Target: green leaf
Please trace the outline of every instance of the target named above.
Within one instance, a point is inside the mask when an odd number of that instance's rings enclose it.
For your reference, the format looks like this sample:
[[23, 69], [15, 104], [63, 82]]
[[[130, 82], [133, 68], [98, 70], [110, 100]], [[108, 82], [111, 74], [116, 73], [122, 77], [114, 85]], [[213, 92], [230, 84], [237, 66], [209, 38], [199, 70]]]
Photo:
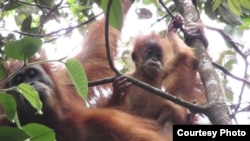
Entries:
[[[154, 3], [155, 4], [159, 2], [156, 0], [143, 0], [143, 4], [146, 5], [148, 5]], [[166, 2], [165, 1], [165, 3], [166, 3]]]
[[222, 0], [214, 0], [213, 3], [212, 7], [212, 11], [214, 11], [219, 7], [222, 2]]
[[8, 57], [19, 60], [23, 60], [31, 57], [41, 48], [42, 44], [42, 43], [41, 39], [33, 37], [24, 37], [23, 39], [16, 41], [9, 42], [5, 47], [4, 50], [4, 52]]
[[15, 100], [13, 97], [13, 96], [3, 93], [0, 93], [0, 103], [3, 108], [4, 112], [9, 120], [12, 121], [14, 118], [16, 114], [16, 108], [17, 108]]
[[53, 3], [54, 5], [54, 0], [34, 0], [36, 4], [42, 5], [48, 7], [52, 7]]
[[31, 29], [32, 16], [30, 15], [26, 17], [23, 22], [21, 26], [21, 31], [26, 32]]
[[220, 15], [224, 21], [225, 22], [229, 24], [237, 25], [241, 25], [242, 23], [241, 17], [237, 15], [233, 14], [229, 11], [228, 5], [226, 3], [222, 3], [220, 7], [219, 6], [218, 10], [220, 14]]
[[12, 10], [17, 8], [21, 6], [21, 4], [19, 4], [19, 2], [15, 0], [11, 1], [10, 1], [4, 6], [3, 10], [6, 11]]
[[26, 32], [34, 34], [38, 34], [39, 32], [39, 27], [32, 27]]
[[[123, 21], [123, 16], [122, 9], [121, 5], [120, 0], [113, 0], [112, 3], [110, 11], [109, 23], [115, 28], [119, 30], [121, 30]], [[107, 14], [107, 10], [108, 0], [102, 0], [101, 2], [101, 6], [105, 14]]]
[[25, 98], [32, 106], [34, 108], [37, 110], [37, 113], [42, 114], [42, 110], [41, 112], [42, 107], [42, 103], [40, 99], [39, 94], [31, 85], [24, 83], [20, 83], [22, 84], [18, 85], [17, 89]]
[[242, 15], [242, 10], [240, 6], [240, 4], [238, 0], [228, 0], [228, 4], [229, 8], [232, 12], [233, 13], [236, 15], [238, 15], [238, 16]]
[[243, 19], [243, 23], [240, 28], [243, 30], [249, 30], [250, 28], [250, 18], [243, 18], [242, 21]]
[[232, 91], [231, 88], [227, 88], [229, 87], [225, 88], [226, 97], [228, 101], [233, 102], [234, 97], [232, 96], [234, 96]]
[[28, 124], [24, 126], [23, 125], [23, 130], [27, 132], [30, 137], [30, 141], [55, 141], [55, 134], [54, 130], [43, 125], [35, 123], [30, 123], [32, 124]]
[[18, 128], [14, 127], [0, 126], [0, 141], [23, 141], [29, 138], [28, 134], [27, 134], [22, 130]]
[[3, 78], [6, 74], [6, 70], [2, 62], [0, 64], [0, 78]]
[[233, 65], [238, 62], [237, 61], [235, 58], [233, 58], [229, 60], [225, 63], [224, 67], [229, 71], [231, 71], [233, 69]]
[[250, 0], [238, 0], [240, 1], [240, 5], [245, 8], [249, 10], [250, 10]]
[[74, 59], [68, 59], [65, 64], [67, 69], [67, 71], [77, 91], [80, 95], [86, 102], [87, 98], [88, 84], [88, 82], [87, 77], [85, 71], [82, 66], [82, 64], [78, 61]]
[[205, 3], [205, 5], [204, 9], [207, 16], [212, 19], [217, 19], [218, 12], [217, 11], [213, 11], [211, 7], [212, 7], [212, 1], [209, 1]]

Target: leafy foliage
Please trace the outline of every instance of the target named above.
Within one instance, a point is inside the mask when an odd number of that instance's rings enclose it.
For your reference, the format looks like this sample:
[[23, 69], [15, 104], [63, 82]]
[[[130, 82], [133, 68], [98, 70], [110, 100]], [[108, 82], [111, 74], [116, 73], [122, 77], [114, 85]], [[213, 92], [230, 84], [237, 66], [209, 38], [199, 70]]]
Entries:
[[0, 103], [3, 108], [3, 109], [5, 112], [7, 118], [11, 121], [13, 120], [16, 114], [16, 110], [17, 108], [14, 98], [12, 96], [5, 93], [0, 93]]
[[29, 37], [24, 37], [23, 39], [15, 41], [10, 42], [5, 46], [4, 51], [5, 55], [13, 59], [22, 60], [27, 59], [31, 57], [41, 48], [42, 42], [39, 38]]
[[16, 90], [20, 92], [31, 105], [31, 106], [37, 110], [37, 113], [42, 114], [42, 103], [39, 97], [39, 95], [37, 91], [30, 85], [25, 83], [21, 83], [23, 84], [18, 85], [18, 87], [16, 87]]
[[87, 99], [88, 82], [87, 79], [86, 74], [80, 62], [74, 59], [68, 59], [65, 64], [69, 75], [77, 91], [82, 98], [86, 101]]
[[13, 127], [9, 127], [3, 126], [4, 127], [0, 127], [0, 140], [5, 141], [21, 141], [25, 140], [29, 138], [29, 135], [24, 131], [21, 129]]
[[32, 124], [28, 124], [24, 126], [23, 125], [23, 130], [30, 136], [30, 140], [33, 141], [54, 141], [55, 139], [55, 134], [53, 130], [43, 125], [42, 125], [35, 123], [30, 123]]
[[[109, 20], [111, 25], [116, 28], [116, 29], [121, 30], [122, 25], [123, 21], [123, 18], [121, 5], [120, 1], [116, 0], [114, 0], [112, 3], [110, 11], [110, 16]], [[101, 1], [102, 10], [103, 9], [104, 9], [104, 13], [107, 14], [107, 9], [108, 1], [103, 1], [105, 0]]]

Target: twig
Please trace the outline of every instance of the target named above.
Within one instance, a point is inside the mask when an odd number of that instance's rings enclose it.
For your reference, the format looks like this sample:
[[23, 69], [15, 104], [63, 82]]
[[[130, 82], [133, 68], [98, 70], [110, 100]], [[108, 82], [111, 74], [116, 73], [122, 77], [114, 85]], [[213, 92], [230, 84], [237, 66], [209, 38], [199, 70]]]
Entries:
[[[166, 11], [167, 13], [168, 11], [168, 13], [171, 17], [172, 18], [176, 17], [172, 14], [172, 13], [166, 6], [163, 2], [162, 0], [159, 0], [159, 2]], [[179, 29], [183, 32], [184, 36], [186, 35], [186, 31], [184, 30], [183, 26], [180, 26]]]
[[166, 6], [163, 2], [162, 0], [159, 0], [159, 2], [162, 6], [168, 13], [171, 17], [172, 18], [174, 18], [174, 15], [172, 13]]
[[211, 30], [216, 31], [220, 34], [221, 34], [222, 37], [229, 42], [231, 46], [235, 49], [235, 51], [241, 55], [245, 60], [246, 56], [243, 52], [242, 54], [242, 52], [237, 46], [236, 44], [240, 44], [235, 42], [234, 42], [229, 35], [226, 34], [223, 30], [219, 29], [209, 26], [206, 25], [205, 27]]
[[[206, 26], [206, 28], [207, 28], [214, 31], [218, 32], [225, 40], [229, 42], [229, 43], [234, 49], [243, 59], [245, 63], [245, 69], [244, 78], [247, 78], [248, 67], [249, 63], [247, 60], [247, 55], [246, 55], [239, 49], [237, 45], [241, 45], [240, 44], [233, 41], [230, 36], [226, 34], [223, 30], [215, 28], [210, 26]], [[243, 91], [245, 87], [246, 84], [250, 85], [249, 81], [247, 81], [244, 79], [240, 79], [241, 81], [245, 82], [242, 85], [240, 94], [239, 95], [238, 105], [237, 105], [235, 109], [235, 113], [236, 113], [240, 106], [241, 100], [242, 102]], [[238, 80], [239, 80], [239, 79], [238, 77], [233, 77], [231, 74], [230, 76], [232, 77]], [[227, 74], [229, 74], [228, 72]]]
[[[91, 22], [96, 19], [96, 18], [102, 14], [103, 13], [100, 13], [90, 18], [86, 21], [75, 26], [71, 26], [66, 28], [58, 29], [60, 30], [53, 31], [47, 34], [36, 34], [24, 32], [18, 31], [14, 31], [6, 29], [3, 29], [6, 31], [16, 33], [27, 36], [42, 38], [45, 37], [60, 36], [58, 35], [53, 35], [65, 30], [66, 31], [67, 31], [66, 33], [68, 33], [72, 31], [73, 29], [78, 28]], [[65, 33], [63, 34], [64, 36], [65, 34]]]
[[[244, 90], [246, 86], [246, 83], [243, 83], [241, 89], [241, 93], [240, 91], [239, 97], [238, 104], [235, 109], [235, 112], [237, 112], [240, 107], [240, 103], [241, 103]], [[244, 78], [247, 78], [248, 74], [247, 75], [248, 69], [248, 63], [245, 59], [245, 69]]]
[[17, 74], [25, 68], [29, 66], [40, 64], [49, 62], [53, 62], [57, 61], [60, 62], [66, 58], [68, 57], [62, 57], [62, 58], [54, 60], [47, 60], [39, 61], [26, 64], [28, 63], [24, 63], [21, 67], [17, 69], [12, 73], [5, 79], [0, 83], [0, 86], [3, 86], [5, 84]]
[[193, 111], [195, 111], [199, 113], [204, 113], [206, 111], [207, 107], [209, 104], [202, 106], [202, 107], [186, 101], [180, 98], [168, 93], [163, 91], [148, 84], [134, 78], [126, 76], [131, 83], [150, 92], [155, 95], [157, 95], [164, 98], [174, 102], [178, 104], [188, 108]]
[[114, 81], [115, 77], [110, 77], [112, 78], [107, 78], [99, 80], [88, 82], [88, 86], [90, 87], [94, 86], [99, 85], [110, 83]]
[[[156, 22], [152, 23], [150, 27], [152, 27], [157, 23], [161, 21], [170, 15], [168, 14], [167, 14], [162, 17], [156, 20]], [[171, 11], [173, 11], [177, 8], [175, 6]]]
[[116, 75], [120, 75], [120, 72], [115, 68], [112, 60], [110, 51], [109, 38], [109, 17], [112, 4], [112, 0], [109, 0], [108, 3], [105, 17], [106, 21], [105, 19], [105, 43], [107, 55], [108, 60], [110, 67], [116, 74]]
[[238, 111], [236, 111], [232, 114], [230, 116], [231, 118], [235, 117], [236, 114], [242, 112], [249, 112], [250, 110], [250, 105], [248, 105], [248, 106]]
[[250, 85], [250, 81], [247, 80], [236, 76], [230, 72], [225, 68], [222, 66], [218, 64], [213, 62], [212, 64], [217, 68], [219, 69], [224, 73], [229, 76], [230, 76], [235, 79], [239, 81], [241, 81], [249, 85]]
[[49, 16], [50, 18], [50, 16], [54, 11], [58, 9], [58, 7], [62, 4], [63, 0], [62, 0], [57, 4], [55, 5], [43, 19], [41, 22], [40, 27], [43, 27], [43, 25], [47, 20]]
[[17, 2], [23, 4], [37, 7], [41, 8], [45, 8], [46, 9], [51, 10], [51, 8], [43, 5], [30, 3], [28, 2], [18, 0], [20, 1]]

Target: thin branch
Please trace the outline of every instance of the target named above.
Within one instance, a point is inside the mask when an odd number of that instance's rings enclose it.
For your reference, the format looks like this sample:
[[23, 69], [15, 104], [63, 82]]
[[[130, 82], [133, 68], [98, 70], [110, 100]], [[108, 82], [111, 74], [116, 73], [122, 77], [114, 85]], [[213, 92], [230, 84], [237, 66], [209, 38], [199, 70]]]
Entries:
[[[239, 95], [239, 98], [237, 107], [235, 108], [235, 112], [237, 112], [240, 106], [240, 104], [242, 100], [243, 93], [246, 85], [246, 83], [243, 83], [242, 86], [241, 91]], [[245, 63], [245, 69], [244, 78], [247, 78], [248, 74], [247, 75], [248, 69], [248, 65], [246, 60]]]
[[[230, 116], [231, 118], [235, 117], [235, 115], [241, 112], [249, 112], [250, 110], [250, 105], [248, 105], [248, 106], [240, 110], [236, 111], [232, 114]], [[250, 104], [250, 103], [249, 102], [249, 104]]]
[[240, 50], [236, 44], [239, 44], [240, 46], [240, 44], [233, 41], [230, 36], [226, 34], [223, 30], [209, 26], [206, 25], [205, 27], [211, 30], [216, 31], [226, 40], [230, 43], [230, 45], [234, 48], [236, 52], [240, 54], [242, 57], [242, 58], [246, 59], [246, 55]]
[[171, 17], [172, 18], [174, 18], [174, 15], [172, 13], [166, 6], [163, 2], [162, 0], [159, 0], [159, 2], [162, 6], [168, 13]]
[[45, 60], [29, 63], [27, 64], [25, 63], [19, 68], [14, 71], [13, 73], [9, 74], [9, 76], [5, 79], [2, 81], [1, 80], [0, 86], [3, 86], [5, 84], [16, 75], [25, 68], [29, 66], [40, 64], [44, 63], [53, 62], [57, 61], [60, 62], [68, 57], [62, 57], [62, 58], [54, 60]]
[[237, 76], [236, 76], [230, 72], [225, 68], [222, 66], [218, 64], [213, 62], [212, 64], [217, 68], [221, 70], [222, 72], [231, 77], [239, 81], [241, 81], [249, 85], [250, 85], [250, 81], [246, 80], [248, 79], [241, 78]]
[[135, 85], [148, 91], [152, 93], [151, 94], [157, 95], [164, 98], [174, 102], [178, 104], [188, 108], [193, 111], [195, 111], [199, 113], [205, 113], [207, 108], [209, 104], [202, 106], [202, 107], [186, 101], [180, 98], [168, 93], [163, 91], [148, 84], [134, 78], [127, 76], [126, 76], [128, 79], [128, 81]]
[[[90, 18], [86, 21], [75, 26], [71, 26], [66, 28], [58, 29], [60, 30], [53, 31], [47, 34], [36, 34], [24, 32], [18, 31], [14, 31], [6, 29], [3, 29], [6, 31], [16, 33], [27, 36], [42, 38], [45, 37], [60, 36], [60, 34], [58, 35], [53, 35], [58, 33], [64, 31], [66, 31], [66, 33], [68, 33], [75, 29], [87, 24], [88, 24], [94, 20], [103, 13], [100, 13]], [[65, 33], [62, 34], [65, 35]]]
[[30, 3], [29, 2], [21, 1], [19, 0], [18, 3], [27, 5], [34, 6], [40, 8], [44, 8], [49, 10], [53, 9], [51, 8], [43, 5]]
[[62, 0], [52, 8], [46, 16], [44, 16], [44, 17], [40, 24], [40, 27], [43, 27], [44, 22], [45, 23], [52, 13], [54, 13], [54, 10], [55, 12], [62, 3], [64, 1]]
[[105, 43], [107, 55], [108, 60], [110, 67], [116, 74], [116, 75], [120, 75], [120, 73], [115, 67], [112, 60], [110, 51], [109, 38], [109, 17], [112, 4], [112, 0], [109, 0], [108, 2], [105, 18], [106, 18], [105, 23]]
[[88, 82], [88, 86], [90, 87], [94, 86], [99, 85], [110, 83], [112, 83], [116, 77], [110, 77], [112, 78], [107, 78], [99, 80]]
[[[169, 10], [163, 2], [162, 0], [159, 0], [159, 2], [166, 11], [171, 17], [172, 18], [174, 18], [174, 16], [172, 12], [172, 11]], [[183, 33], [185, 37], [186, 33], [186, 32], [184, 28], [182, 27], [184, 26], [180, 26], [179, 28]]]
[[[229, 42], [229, 43], [234, 49], [243, 59], [245, 63], [245, 69], [244, 78], [247, 78], [248, 67], [249, 63], [247, 60], [247, 55], [246, 55], [239, 49], [237, 45], [241, 45], [240, 44], [233, 41], [230, 36], [226, 34], [223, 30], [215, 28], [210, 26], [206, 26], [206, 28], [207, 28], [214, 31], [218, 32], [225, 40]], [[246, 84], [250, 85], [249, 84], [249, 81], [245, 81], [245, 79], [241, 79], [244, 83], [242, 84], [241, 91], [239, 95], [238, 105], [236, 106], [235, 111], [236, 113], [238, 109], [239, 109], [241, 101], [242, 101], [243, 92]], [[239, 80], [237, 77], [233, 77], [232, 75], [230, 76], [236, 79]]]
[[[162, 17], [156, 20], [156, 22], [152, 23], [150, 27], [153, 27], [156, 23], [160, 22], [164, 19], [170, 15], [171, 14], [167, 14]], [[175, 6], [171, 11], [174, 11], [176, 8]], [[171, 13], [172, 13], [173, 12], [171, 12]]]

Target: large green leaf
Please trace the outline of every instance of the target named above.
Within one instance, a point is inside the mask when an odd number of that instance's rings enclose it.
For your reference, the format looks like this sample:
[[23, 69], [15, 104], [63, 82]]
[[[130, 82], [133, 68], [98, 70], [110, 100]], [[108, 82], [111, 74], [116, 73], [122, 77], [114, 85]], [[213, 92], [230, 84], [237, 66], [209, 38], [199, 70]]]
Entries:
[[24, 126], [23, 125], [23, 130], [27, 132], [30, 137], [30, 141], [55, 141], [55, 134], [54, 130], [43, 125], [35, 123], [30, 123], [32, 124], [28, 124]]
[[229, 0], [227, 1], [228, 3], [229, 9], [233, 12], [231, 13], [235, 13], [234, 14], [239, 16], [242, 15], [242, 10], [240, 5], [240, 1], [238, 0]]
[[29, 138], [29, 135], [27, 134], [22, 130], [18, 128], [14, 127], [0, 126], [0, 141], [23, 141]]
[[225, 22], [229, 24], [237, 25], [241, 25], [242, 23], [241, 17], [237, 15], [233, 14], [232, 15], [232, 11], [231, 13], [228, 6], [226, 3], [222, 3], [220, 7], [219, 6], [218, 10], [220, 14], [220, 15]]
[[6, 115], [9, 120], [13, 120], [16, 114], [16, 108], [17, 108], [15, 100], [13, 97], [13, 96], [3, 93], [0, 93], [0, 103], [3, 108]]
[[86, 102], [87, 98], [88, 86], [88, 82], [87, 77], [85, 71], [82, 66], [82, 64], [78, 61], [74, 59], [68, 59], [65, 64], [67, 69], [67, 71], [77, 91], [80, 95]]
[[249, 10], [250, 10], [250, 0], [238, 0], [240, 1], [240, 5], [245, 8]]
[[[112, 3], [110, 11], [109, 23], [115, 28], [119, 30], [121, 30], [122, 25], [123, 21], [123, 16], [122, 9], [121, 5], [120, 0], [113, 0]], [[101, 6], [105, 14], [107, 14], [107, 10], [108, 0], [101, 0]]]
[[31, 85], [24, 83], [20, 83], [22, 84], [18, 85], [17, 89], [25, 98], [32, 106], [34, 108], [37, 110], [37, 113], [42, 114], [42, 103], [40, 99], [39, 94]]
[[9, 42], [5, 47], [4, 50], [4, 52], [8, 57], [19, 60], [23, 60], [31, 57], [41, 48], [42, 44], [42, 43], [41, 39], [33, 37], [24, 37], [23, 39], [16, 41]]

